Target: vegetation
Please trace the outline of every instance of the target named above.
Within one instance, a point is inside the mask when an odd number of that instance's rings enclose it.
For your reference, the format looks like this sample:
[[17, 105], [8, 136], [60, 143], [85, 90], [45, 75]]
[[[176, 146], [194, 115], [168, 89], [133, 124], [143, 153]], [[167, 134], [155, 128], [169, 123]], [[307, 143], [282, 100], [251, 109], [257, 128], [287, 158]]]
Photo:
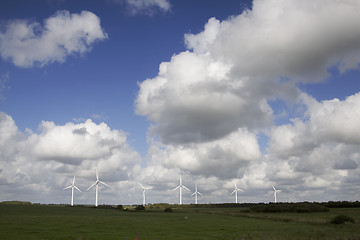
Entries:
[[301, 213], [322, 212], [326, 212], [330, 210], [326, 207], [319, 204], [313, 203], [304, 202], [302, 203], [289, 203], [269, 204], [260, 204], [250, 207], [251, 210], [257, 212], [267, 212], [271, 213], [282, 212], [292, 212]]
[[31, 202], [19, 201], [2, 201], [4, 202], [0, 202], [1, 205], [29, 205], [33, 204]]
[[168, 207], [164, 209], [164, 212], [172, 212], [173, 211], [172, 208]]
[[[24, 205], [0, 204], [0, 239], [79, 239], [83, 240], [104, 239], [158, 239], [186, 239], [190, 240], [195, 239], [207, 240], [224, 239], [317, 239], [360, 239], [360, 208], [332, 208], [328, 211], [323, 212], [311, 210], [314, 206], [309, 205], [294, 204], [298, 207], [305, 207], [311, 211], [289, 211], [275, 212], [254, 211], [250, 209], [258, 204], [251, 204], [247, 207], [240, 204], [230, 207], [226, 205], [181, 205], [155, 204], [146, 206], [145, 210], [140, 211], [136, 210], [137, 206], [100, 206], [96, 208], [89, 206], [43, 205], [37, 204]], [[354, 220], [354, 224], [350, 219], [343, 222], [346, 224], [332, 224], [333, 219], [338, 219], [340, 215], [344, 215]], [[264, 204], [268, 206], [286, 206], [286, 204]], [[172, 214], [163, 213], [166, 208], [171, 209]]]
[[355, 223], [355, 222], [354, 218], [350, 217], [346, 215], [339, 215], [335, 217], [330, 221], [330, 223], [335, 224], [342, 224], [347, 222], [350, 223]]
[[142, 205], [138, 205], [134, 208], [136, 209], [134, 210], [141, 211], [145, 210], [145, 207]]

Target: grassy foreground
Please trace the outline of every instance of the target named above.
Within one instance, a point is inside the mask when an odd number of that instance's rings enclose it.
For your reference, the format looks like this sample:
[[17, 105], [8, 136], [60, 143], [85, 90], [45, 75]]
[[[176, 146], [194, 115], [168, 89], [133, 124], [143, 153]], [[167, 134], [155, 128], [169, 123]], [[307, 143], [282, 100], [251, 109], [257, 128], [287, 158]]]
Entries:
[[[290, 239], [360, 239], [360, 208], [338, 208], [332, 209], [328, 212], [316, 213], [256, 213], [244, 208], [188, 208], [176, 209], [172, 212], [164, 212], [159, 209], [148, 209], [144, 211], [122, 211], [115, 209], [106, 209], [98, 208], [37, 205], [0, 205], [0, 239], [70, 239], [75, 240], [114, 239], [118, 240], [129, 239], [167, 239], [190, 239], [209, 239]], [[355, 219], [355, 224], [346, 223], [339, 225], [329, 224], [330, 219], [339, 214], [345, 214]]]

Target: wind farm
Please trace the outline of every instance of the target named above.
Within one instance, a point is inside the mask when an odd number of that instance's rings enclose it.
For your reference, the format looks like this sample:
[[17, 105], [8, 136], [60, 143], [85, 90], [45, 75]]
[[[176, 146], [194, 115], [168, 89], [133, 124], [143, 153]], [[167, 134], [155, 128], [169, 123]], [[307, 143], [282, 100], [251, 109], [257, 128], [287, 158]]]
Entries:
[[[110, 185], [100, 180], [98, 170], [94, 169], [96, 179], [87, 190], [95, 188], [95, 205], [90, 205], [78, 203], [74, 205], [74, 190], [81, 191], [75, 184], [75, 175], [72, 180], [71, 184], [62, 190], [71, 189], [71, 204], [50, 205], [16, 201], [11, 202], [0, 202], [0, 224], [4, 230], [0, 232], [0, 239], [6, 239], [10, 238], [21, 239], [27, 237], [46, 239], [122, 239], [204, 239], [270, 239], [309, 239], [315, 237], [319, 239], [354, 239], [360, 238], [360, 229], [357, 225], [360, 221], [360, 202], [324, 202], [320, 203], [300, 202], [291, 203], [278, 201], [277, 193], [283, 191], [270, 184], [274, 199], [266, 203], [239, 203], [238, 193], [247, 193], [235, 183], [231, 195], [235, 195], [235, 203], [198, 203], [198, 197], [207, 198], [197, 189], [199, 184], [195, 183], [193, 192], [183, 184], [183, 173], [179, 178], [179, 185], [170, 191], [179, 190], [179, 204], [159, 203], [147, 203], [146, 191], [154, 188], [149, 184], [138, 183], [136, 189], [142, 188], [142, 205], [118, 205], [98, 204], [100, 185], [110, 188]], [[195, 197], [194, 202], [188, 202], [184, 204], [182, 189], [188, 190], [188, 196]], [[48, 231], [32, 231], [40, 226], [44, 226]], [[334, 224], [345, 224], [346, 228], [333, 228]], [[13, 228], [19, 224], [23, 227], [20, 231]], [[135, 232], [133, 226], [138, 226]]]
[[129, 240], [258, 240], [308, 240], [313, 239], [360, 240], [360, 0], [318, 0], [314, 1], [284, 0], [200, 0], [192, 1], [170, 0], [47, 0], [43, 1], [0, 0], [0, 240], [51, 239], [80, 240], [112, 239]]

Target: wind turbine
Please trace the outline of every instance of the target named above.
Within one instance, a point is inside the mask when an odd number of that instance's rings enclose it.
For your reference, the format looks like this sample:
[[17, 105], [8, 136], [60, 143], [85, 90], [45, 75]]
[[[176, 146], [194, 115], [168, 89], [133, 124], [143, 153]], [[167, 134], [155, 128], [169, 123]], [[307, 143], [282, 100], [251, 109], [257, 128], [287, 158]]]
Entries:
[[197, 186], [196, 184], [195, 187], [195, 191], [192, 195], [191, 193], [191, 196], [195, 195], [195, 204], [198, 204], [198, 194], [202, 196], [203, 196], [199, 191], [198, 193]]
[[280, 190], [276, 189], [272, 184], [272, 187], [274, 191], [274, 202], [277, 203], [277, 192], [281, 192], [283, 190]]
[[142, 193], [143, 197], [143, 206], [147, 205], [146, 204], [146, 198], [145, 194], [146, 190], [151, 189], [151, 187], [144, 187], [140, 182], [139, 184], [143, 190], [143, 195]]
[[237, 204], [238, 202], [238, 191], [243, 192], [244, 192], [242, 189], [238, 188], [236, 184], [235, 183], [235, 188], [233, 192], [232, 191], [231, 195], [235, 193], [235, 200]]
[[171, 190], [173, 191], [179, 188], [180, 192], [180, 201], [179, 203], [181, 206], [182, 202], [182, 188], [186, 189], [186, 190], [190, 191], [187, 187], [182, 184], [182, 178], [180, 174], [180, 184], [175, 188]]
[[96, 177], [97, 179], [87, 190], [91, 189], [93, 186], [96, 186], [96, 196], [95, 205], [97, 208], [98, 204], [98, 187], [99, 183], [100, 183], [106, 186], [110, 187], [109, 185], [104, 182], [100, 181], [98, 175], [97, 168], [96, 171]]
[[71, 202], [71, 206], [73, 206], [74, 194], [74, 188], [81, 192], [81, 190], [76, 186], [75, 185], [75, 175], [73, 179], [72, 185], [69, 186], [64, 188], [63, 190], [69, 189], [70, 188], [72, 189]]

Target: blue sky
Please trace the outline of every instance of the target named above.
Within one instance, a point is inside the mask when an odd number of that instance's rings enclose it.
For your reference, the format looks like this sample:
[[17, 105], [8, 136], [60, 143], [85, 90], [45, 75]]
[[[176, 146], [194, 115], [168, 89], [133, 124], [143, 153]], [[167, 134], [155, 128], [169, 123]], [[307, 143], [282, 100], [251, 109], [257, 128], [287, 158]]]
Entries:
[[[67, 10], [71, 13], [78, 13], [85, 9], [94, 13], [101, 19], [101, 26], [108, 35], [108, 39], [94, 43], [91, 52], [83, 55], [68, 56], [65, 62], [50, 64], [43, 67], [25, 68], [19, 68], [6, 61], [2, 61], [2, 73], [8, 75], [8, 86], [12, 90], [4, 90], [5, 101], [0, 102], [1, 108], [15, 119], [21, 130], [28, 128], [35, 130], [42, 120], [53, 121], [59, 125], [80, 118], [84, 119], [91, 118], [98, 122], [105, 121], [110, 127], [123, 130], [129, 133], [134, 145], [143, 154], [147, 152], [146, 139], [146, 131], [148, 124], [145, 118], [134, 115], [134, 102], [138, 89], [137, 83], [157, 75], [159, 63], [170, 60], [172, 55], [185, 50], [183, 35], [190, 32], [196, 33], [202, 30], [204, 25], [210, 17], [216, 16], [220, 19], [225, 19], [231, 15], [241, 12], [246, 6], [252, 6], [249, 2], [230, 1], [225, 5], [217, 1], [196, 1], [195, 3], [179, 1], [171, 2], [172, 8], [166, 12], [159, 10], [156, 6], [151, 8], [154, 13], [149, 13], [147, 9], [131, 14], [127, 8], [127, 4], [108, 1], [49, 1], [45, 3], [41, 1], [3, 1], [1, 9], [1, 19], [4, 24], [9, 20], [20, 19], [30, 19], [42, 24], [43, 20], [53, 15], [60, 10]], [[92, 117], [98, 115], [99, 119]]]
[[[252, 1], [234, 0], [225, 1], [211, 0], [184, 1], [176, 0], [39, 1], [5, 0], [0, 3], [0, 170], [1, 200], [29, 200], [35, 202], [65, 203], [68, 199], [67, 192], [62, 190], [76, 174], [81, 189], [90, 186], [97, 169], [106, 182], [113, 186], [112, 190], [105, 188], [102, 203], [141, 203], [141, 191], [137, 183], [141, 182], [153, 187], [148, 198], [149, 202], [177, 202], [176, 194], [168, 190], [176, 187], [180, 173], [184, 176], [184, 184], [192, 189], [196, 181], [207, 197], [203, 202], [232, 202], [234, 197], [230, 195], [235, 184], [244, 190], [241, 201], [262, 202], [272, 201], [272, 184], [283, 190], [283, 197], [279, 193], [278, 200], [295, 201], [359, 200], [360, 165], [359, 138], [360, 99], [359, 90], [360, 34], [358, 26], [360, 4], [356, 1], [319, 1], [314, 4], [291, 1], [259, 0]], [[78, 202], [87, 203], [94, 201], [91, 192], [80, 194]], [[43, 189], [43, 195], [31, 194], [34, 189]], [[184, 196], [184, 202], [192, 202], [191, 196]]]

